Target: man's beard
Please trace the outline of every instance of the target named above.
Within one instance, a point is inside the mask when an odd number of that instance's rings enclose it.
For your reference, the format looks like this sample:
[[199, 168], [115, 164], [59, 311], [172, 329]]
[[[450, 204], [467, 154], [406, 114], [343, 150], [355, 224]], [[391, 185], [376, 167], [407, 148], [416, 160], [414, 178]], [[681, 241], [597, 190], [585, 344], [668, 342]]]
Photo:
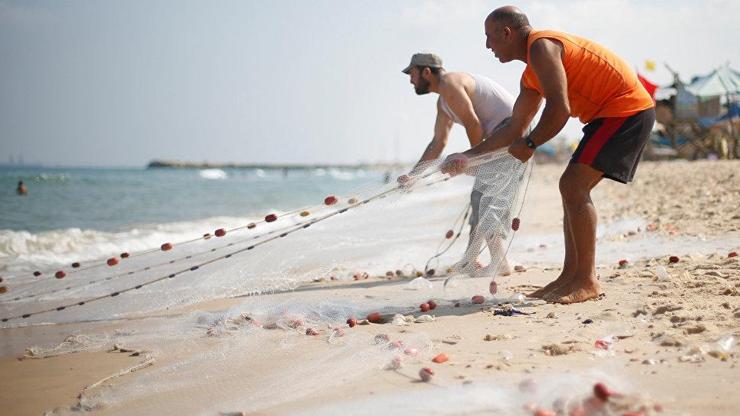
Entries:
[[429, 86], [430, 88], [430, 81], [424, 80], [426, 79], [421, 78], [419, 81], [419, 85], [417, 87], [415, 84], [415, 91], [417, 95], [421, 95], [428, 94], [430, 91]]

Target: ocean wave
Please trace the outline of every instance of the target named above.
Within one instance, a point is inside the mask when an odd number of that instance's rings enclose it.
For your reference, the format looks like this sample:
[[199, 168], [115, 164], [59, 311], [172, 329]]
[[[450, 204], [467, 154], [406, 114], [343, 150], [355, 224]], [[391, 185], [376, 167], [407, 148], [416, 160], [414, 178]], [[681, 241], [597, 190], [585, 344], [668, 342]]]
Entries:
[[200, 177], [204, 179], [215, 180], [222, 180], [228, 178], [228, 174], [224, 171], [220, 169], [204, 169], [199, 171]]
[[0, 270], [12, 272], [22, 272], [49, 268], [79, 262], [90, 261], [126, 252], [136, 252], [159, 247], [164, 242], [177, 242], [199, 237], [218, 228], [233, 228], [245, 225], [255, 220], [254, 218], [214, 217], [203, 220], [145, 225], [119, 232], [108, 232], [96, 230], [74, 228], [36, 233], [25, 231], [0, 230], [0, 265]]

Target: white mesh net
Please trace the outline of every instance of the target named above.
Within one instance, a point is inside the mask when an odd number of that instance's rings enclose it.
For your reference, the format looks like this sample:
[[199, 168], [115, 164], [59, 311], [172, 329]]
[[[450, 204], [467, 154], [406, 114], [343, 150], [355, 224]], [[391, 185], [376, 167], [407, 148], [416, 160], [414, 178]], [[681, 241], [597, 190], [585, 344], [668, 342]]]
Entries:
[[[105, 259], [63, 269], [66, 275], [56, 279], [52, 268], [35, 277], [30, 269], [6, 278], [10, 291], [1, 295], [0, 316], [4, 327], [54, 323], [88, 323], [78, 327], [80, 332], [63, 344], [35, 347], [33, 355], [40, 356], [84, 350], [96, 351], [122, 345], [146, 352], [146, 360], [156, 360], [156, 365], [117, 382], [113, 387], [98, 388], [81, 395], [79, 408], [94, 409], [107, 406], [121, 413], [152, 413], [161, 398], [176, 397], [165, 410], [192, 413], [220, 411], [228, 409], [257, 410], [308, 395], [318, 387], [333, 388], [377, 369], [391, 368], [415, 357], [431, 358], [431, 341], [422, 329], [391, 339], [379, 329], [373, 334], [347, 333], [347, 318], [370, 318], [375, 312], [380, 320], [399, 326], [435, 320], [431, 314], [418, 315], [416, 305], [432, 298], [449, 305], [481, 292], [479, 279], [454, 279], [465, 275], [495, 277], [507, 268], [506, 254], [516, 228], [531, 167], [500, 151], [470, 161], [468, 174], [452, 178], [439, 172], [439, 161], [429, 163], [411, 186], [366, 187], [348, 195], [329, 197], [323, 204], [245, 221], [218, 232], [194, 233], [190, 240], [119, 256], [108, 266]], [[256, 370], [270, 372], [269, 382], [248, 375]], [[277, 356], [289, 362], [276, 368], [269, 365]], [[322, 341], [305, 347], [306, 334]]]

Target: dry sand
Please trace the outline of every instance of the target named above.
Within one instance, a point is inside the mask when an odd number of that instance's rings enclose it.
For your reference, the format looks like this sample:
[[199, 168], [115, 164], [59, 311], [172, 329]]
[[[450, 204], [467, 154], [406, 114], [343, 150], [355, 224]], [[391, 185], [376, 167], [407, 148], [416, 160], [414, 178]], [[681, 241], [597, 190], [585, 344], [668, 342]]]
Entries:
[[[284, 402], [264, 402], [259, 414], [285, 414], [320, 411], [324, 406], [372, 398], [378, 395], [481, 383], [508, 385], [529, 379], [544, 384], [553, 373], [586, 371], [597, 366], [600, 371], [616, 374], [630, 385], [631, 393], [643, 393], [662, 406], [663, 414], [732, 415], [740, 414], [738, 348], [725, 352], [716, 341], [727, 336], [740, 337], [740, 257], [728, 258], [729, 251], [740, 251], [740, 247], [728, 245], [724, 250], [703, 255], [687, 252], [673, 252], [667, 244], [663, 256], [630, 261], [629, 265], [603, 264], [597, 268], [605, 295], [604, 299], [568, 306], [529, 302], [516, 308], [531, 315], [500, 316], [494, 313], [500, 306], [463, 301], [459, 306], [444, 301], [433, 311], [436, 321], [399, 326], [388, 324], [361, 325], [345, 329], [351, 336], [386, 334], [390, 341], [419, 332], [432, 339], [428, 351], [415, 357], [405, 357], [401, 367], [395, 370], [376, 369], [358, 380], [352, 378], [329, 389], [317, 389]], [[626, 186], [606, 181], [593, 192], [601, 223], [640, 216], [650, 224], [648, 230], [635, 230], [620, 237], [627, 243], [646, 232], [676, 239], [691, 236], [736, 242], [740, 234], [740, 162], [643, 162], [633, 184]], [[60, 342], [69, 334], [84, 331], [110, 331], [134, 324], [124, 321], [101, 324], [80, 324], [0, 330], [4, 355], [0, 362], [0, 409], [6, 415], [39, 414], [44, 410], [74, 407], [83, 388], [146, 361], [145, 356], [111, 351], [111, 344], [99, 352], [71, 353], [43, 359], [18, 359], [25, 347], [55, 341]], [[544, 233], [559, 232], [561, 211], [556, 182], [563, 166], [543, 165], [536, 168], [523, 223]], [[271, 381], [282, 369], [288, 374], [292, 365], [321, 356], [327, 348], [324, 332], [319, 336], [298, 338], [301, 357], [286, 358], [284, 350], [263, 351], [259, 360], [244, 359], [234, 371], [254, 385]], [[148, 399], [96, 410], [102, 413], [146, 414], [160, 409], [161, 413], [188, 412], [188, 403], [204, 399], [201, 391], [159, 395], [155, 406]], [[383, 277], [355, 283], [318, 282], [304, 289], [351, 299], [392, 295], [394, 281], [382, 285]], [[511, 288], [526, 292], [557, 277], [559, 264], [531, 267], [524, 263], [526, 269], [507, 280]], [[241, 300], [231, 299], [196, 306], [205, 310], [220, 310]], [[137, 374], [155, 370], [161, 364], [177, 361], [178, 356], [159, 356], [153, 366], [139, 369]], [[428, 366], [436, 371], [431, 383], [419, 383], [418, 370]], [[113, 388], [132, 375], [124, 374], [102, 383]], [[446, 353], [450, 360], [441, 364], [430, 362], [436, 353]], [[606, 339], [605, 349], [594, 346], [598, 339]], [[264, 331], [276, 337], [282, 330]], [[220, 337], [210, 337], [208, 343], [220, 342]], [[678, 256], [678, 262], [670, 263], [669, 256]], [[536, 403], [550, 409], [553, 403]], [[486, 280], [480, 279], [480, 287], [486, 287]]]

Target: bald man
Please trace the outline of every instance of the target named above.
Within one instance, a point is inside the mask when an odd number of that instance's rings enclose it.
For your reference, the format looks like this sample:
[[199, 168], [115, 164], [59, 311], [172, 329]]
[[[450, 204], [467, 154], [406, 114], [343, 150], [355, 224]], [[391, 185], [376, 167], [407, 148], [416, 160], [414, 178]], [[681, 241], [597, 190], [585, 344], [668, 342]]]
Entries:
[[[632, 180], [646, 142], [655, 120], [654, 103], [626, 62], [609, 50], [587, 39], [557, 31], [533, 29], [524, 13], [516, 7], [506, 6], [493, 11], [485, 20], [486, 45], [502, 63], [518, 60], [526, 64], [520, 83], [520, 91], [514, 106], [511, 122], [479, 145], [461, 154], [449, 155], [442, 170], [455, 175], [464, 171], [469, 157], [506, 147], [513, 156], [522, 161], [528, 160], [537, 148], [559, 133], [570, 117], [577, 117], [584, 125], [583, 136], [560, 180], [559, 186], [564, 210], [565, 257], [561, 273], [557, 279], [529, 295], [558, 303], [574, 303], [596, 298], [601, 294], [595, 270], [595, 251], [597, 214], [589, 192], [605, 177], [625, 184]], [[526, 137], [525, 132], [538, 110], [544, 97], [545, 105], [540, 121]]]
[[[408, 75], [417, 95], [435, 93], [439, 95], [433, 137], [417, 163], [408, 175], [403, 175], [397, 179], [402, 185], [413, 181], [413, 177], [418, 175], [434, 160], [440, 157], [446, 145], [453, 124], [464, 126], [471, 148], [479, 144], [507, 121], [511, 115], [514, 98], [507, 90], [489, 78], [479, 75], [460, 72], [448, 72], [444, 69], [442, 60], [438, 55], [431, 53], [418, 53], [413, 55], [409, 65], [401, 71]], [[471, 195], [470, 236], [463, 260], [454, 265], [453, 269], [472, 275], [480, 276], [507, 275], [511, 273], [511, 268], [505, 256], [505, 251], [500, 239], [492, 239], [486, 242], [493, 261], [486, 267], [478, 269], [476, 261], [482, 247], [484, 236], [477, 229], [479, 218], [479, 208], [482, 196], [482, 183], [477, 180]], [[499, 269], [495, 271], [497, 258], [501, 259]]]

